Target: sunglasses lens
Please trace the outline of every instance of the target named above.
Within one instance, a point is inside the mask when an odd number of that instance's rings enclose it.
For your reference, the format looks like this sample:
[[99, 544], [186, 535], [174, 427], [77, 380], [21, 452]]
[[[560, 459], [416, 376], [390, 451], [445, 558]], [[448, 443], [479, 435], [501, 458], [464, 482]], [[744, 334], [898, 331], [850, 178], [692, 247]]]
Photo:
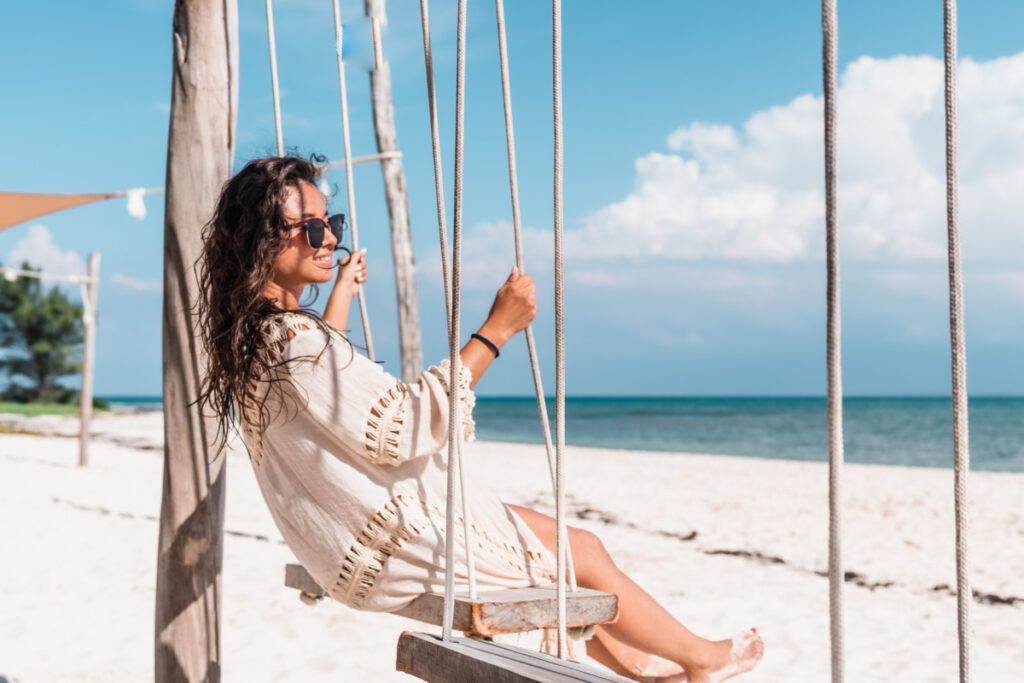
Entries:
[[323, 246], [325, 233], [327, 225], [320, 219], [314, 218], [306, 221], [303, 225], [306, 232], [308, 242], [311, 248], [318, 249]]
[[337, 241], [336, 249], [340, 249], [344, 236], [344, 232], [345, 218], [344, 214], [335, 214], [328, 217], [330, 228]]

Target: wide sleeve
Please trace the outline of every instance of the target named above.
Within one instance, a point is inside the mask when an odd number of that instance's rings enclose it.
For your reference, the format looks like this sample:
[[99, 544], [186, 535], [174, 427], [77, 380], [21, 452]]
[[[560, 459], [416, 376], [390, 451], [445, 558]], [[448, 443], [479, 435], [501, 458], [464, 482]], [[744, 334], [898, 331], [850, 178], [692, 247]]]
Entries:
[[[304, 409], [334, 438], [342, 441], [347, 450], [382, 465], [395, 465], [415, 457], [433, 455], [448, 444], [450, 363], [447, 359], [423, 372], [416, 382], [406, 383], [385, 372], [379, 365], [358, 354], [346, 340], [314, 329], [297, 333], [289, 342], [286, 353], [288, 373]], [[464, 439], [472, 440], [474, 436], [473, 410], [475, 397], [471, 389], [471, 371], [462, 364], [459, 378], [461, 423]]]

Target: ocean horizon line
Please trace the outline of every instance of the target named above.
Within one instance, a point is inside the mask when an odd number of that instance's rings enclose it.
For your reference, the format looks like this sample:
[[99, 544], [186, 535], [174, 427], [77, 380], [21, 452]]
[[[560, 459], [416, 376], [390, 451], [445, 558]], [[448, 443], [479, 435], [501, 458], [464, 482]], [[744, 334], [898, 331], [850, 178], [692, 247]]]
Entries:
[[[566, 396], [566, 400], [773, 400], [777, 399], [798, 400], [826, 400], [828, 395], [802, 394], [689, 394], [685, 395], [667, 394], [580, 394]], [[931, 400], [952, 399], [950, 394], [844, 394], [843, 399], [912, 400]], [[141, 395], [97, 395], [96, 398], [110, 402], [162, 402], [162, 395]], [[477, 400], [536, 401], [536, 396], [532, 394], [513, 395], [483, 394], [476, 394]], [[1024, 399], [1024, 394], [970, 394], [969, 399]], [[544, 397], [549, 402], [555, 402], [555, 395]]]
[[[606, 396], [582, 395], [566, 397], [567, 444], [622, 450], [660, 451], [820, 461], [827, 451], [826, 396]], [[952, 401], [949, 395], [892, 395], [866, 396], [848, 395], [842, 400], [846, 461], [873, 464], [948, 466], [952, 452]], [[1024, 396], [970, 396], [970, 432], [972, 469], [1024, 472]], [[543, 430], [535, 397], [527, 395], [478, 396], [473, 414], [478, 439], [518, 443], [544, 443]], [[112, 396], [107, 399], [113, 412], [157, 412], [164, 406], [159, 396]], [[554, 417], [554, 405], [550, 396], [546, 405], [549, 421]]]

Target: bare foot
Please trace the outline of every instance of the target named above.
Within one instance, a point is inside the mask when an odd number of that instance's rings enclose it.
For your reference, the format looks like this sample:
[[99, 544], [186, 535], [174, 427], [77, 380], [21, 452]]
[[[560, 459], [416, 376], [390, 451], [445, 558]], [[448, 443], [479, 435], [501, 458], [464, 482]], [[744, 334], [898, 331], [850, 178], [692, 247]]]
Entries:
[[764, 644], [756, 629], [751, 629], [729, 639], [713, 643], [714, 652], [710, 656], [706, 667], [687, 667], [688, 680], [692, 683], [717, 683], [752, 670], [764, 654]]
[[683, 669], [677, 664], [650, 654], [647, 665], [640, 670], [632, 677], [641, 683], [687, 683], [689, 679]]

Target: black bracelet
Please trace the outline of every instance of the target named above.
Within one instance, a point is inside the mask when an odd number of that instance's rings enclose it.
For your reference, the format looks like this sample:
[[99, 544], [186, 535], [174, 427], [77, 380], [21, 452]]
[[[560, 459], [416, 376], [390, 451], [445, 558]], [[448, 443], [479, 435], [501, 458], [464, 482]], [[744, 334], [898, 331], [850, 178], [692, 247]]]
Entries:
[[497, 346], [492, 342], [488, 339], [481, 335], [477, 333], [471, 334], [471, 338], [479, 340], [483, 343], [494, 353], [494, 357], [498, 358], [500, 354]]

